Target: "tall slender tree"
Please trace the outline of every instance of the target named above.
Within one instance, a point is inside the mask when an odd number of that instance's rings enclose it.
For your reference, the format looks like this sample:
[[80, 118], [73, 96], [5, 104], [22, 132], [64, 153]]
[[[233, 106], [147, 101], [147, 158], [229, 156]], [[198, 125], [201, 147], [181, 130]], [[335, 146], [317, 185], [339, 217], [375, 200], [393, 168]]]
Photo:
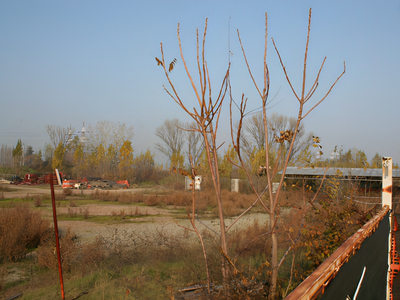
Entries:
[[15, 167], [19, 168], [22, 164], [23, 148], [22, 142], [21, 139], [18, 139], [16, 147], [13, 149], [12, 153], [13, 157], [14, 167]]
[[[229, 74], [229, 65], [219, 88], [215, 96], [212, 92], [210, 76], [205, 58], [205, 46], [207, 27], [207, 19], [206, 19], [202, 42], [199, 41], [199, 33], [197, 29], [197, 70], [199, 81], [196, 85], [191, 72], [189, 70], [183, 53], [180, 35], [180, 26], [178, 23], [177, 35], [181, 57], [184, 67], [197, 101], [197, 107], [191, 110], [192, 104], [185, 103], [175, 87], [169, 75], [174, 66], [174, 59], [169, 65], [165, 60], [163, 46], [161, 42], [161, 59], [156, 58], [157, 62], [163, 69], [171, 90], [171, 91], [164, 87], [167, 92], [180, 107], [192, 118], [196, 125], [193, 130], [201, 135], [208, 161], [208, 166], [210, 170], [217, 202], [220, 227], [220, 244], [221, 250], [226, 256], [228, 252], [224, 213], [223, 211], [220, 184], [220, 180], [218, 168], [219, 164], [217, 151], [220, 145], [217, 142], [217, 135], [221, 109], [227, 90], [227, 82]], [[225, 280], [225, 289], [227, 292], [227, 266], [223, 261], [222, 273]], [[196, 227], [193, 218], [192, 226], [198, 235], [200, 240], [203, 241], [200, 233], [196, 231]], [[193, 204], [195, 202], [193, 197]]]
[[[272, 185], [272, 180], [275, 176], [278, 170], [277, 164], [273, 165], [269, 158], [266, 154], [265, 169], [267, 180], [267, 186], [265, 190], [267, 194], [266, 199], [262, 199], [264, 192], [258, 193], [250, 177], [250, 173], [246, 171], [254, 192], [257, 196], [257, 200], [264, 208], [269, 215], [269, 232], [272, 244], [270, 265], [271, 269], [271, 278], [269, 286], [269, 299], [276, 299], [276, 295], [279, 268], [278, 259], [278, 234], [276, 228], [277, 222], [279, 218], [279, 203], [281, 191], [286, 170], [292, 155], [302, 120], [320, 104], [324, 101], [338, 81], [344, 73], [345, 69], [328, 90], [316, 103], [311, 105], [310, 107], [306, 106], [314, 94], [319, 84], [319, 78], [326, 59], [324, 58], [315, 80], [307, 92], [306, 87], [307, 63], [311, 23], [311, 9], [309, 10], [308, 28], [304, 58], [304, 63], [302, 83], [300, 93], [296, 92], [275, 43], [274, 38], [272, 41], [288, 83], [297, 101], [298, 107], [298, 113], [296, 121], [293, 127], [284, 131], [280, 131], [278, 136], [274, 136], [275, 142], [281, 145], [278, 156], [282, 155], [282, 173], [278, 189], [273, 194]], [[268, 134], [270, 131], [268, 127], [267, 107], [270, 83], [269, 71], [267, 64], [267, 14], [265, 14], [265, 34], [264, 51], [263, 72], [264, 76], [263, 81], [263, 85], [260, 87], [253, 76], [241, 40], [240, 35], [238, 30], [238, 36], [241, 46], [244, 58], [250, 75], [261, 101], [265, 139], [265, 150], [268, 154], [270, 147]], [[237, 104], [240, 114], [240, 118], [236, 137], [232, 134], [232, 141], [238, 153], [239, 158], [242, 162], [241, 149], [240, 145], [242, 129], [246, 115], [246, 108], [247, 100], [242, 96], [241, 104]], [[231, 115], [235, 103], [231, 97]], [[283, 152], [283, 143], [285, 143], [289, 144]], [[233, 125], [231, 122], [232, 133], [233, 133]]]
[[52, 169], [61, 169], [64, 165], [64, 161], [65, 147], [61, 141], [56, 149], [55, 149], [52, 161]]

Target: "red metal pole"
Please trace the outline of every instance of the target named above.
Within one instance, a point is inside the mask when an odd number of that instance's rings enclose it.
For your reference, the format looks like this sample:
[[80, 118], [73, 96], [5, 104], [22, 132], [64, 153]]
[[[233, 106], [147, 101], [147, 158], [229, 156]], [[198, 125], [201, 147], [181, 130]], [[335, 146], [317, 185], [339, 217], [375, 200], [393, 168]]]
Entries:
[[53, 216], [54, 226], [56, 241], [56, 247], [58, 262], [59, 271], [60, 279], [61, 295], [63, 300], [65, 300], [65, 298], [63, 280], [62, 268], [60, 251], [59, 238], [58, 233], [57, 216], [56, 212], [55, 195], [54, 190], [53, 175], [54, 174], [50, 173], [50, 182], [51, 192], [52, 202]]

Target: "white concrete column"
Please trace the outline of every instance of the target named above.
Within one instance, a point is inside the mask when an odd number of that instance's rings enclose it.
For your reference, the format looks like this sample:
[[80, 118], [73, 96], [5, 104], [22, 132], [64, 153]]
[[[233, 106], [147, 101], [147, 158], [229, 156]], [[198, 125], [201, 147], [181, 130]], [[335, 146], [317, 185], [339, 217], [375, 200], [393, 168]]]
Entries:
[[390, 157], [382, 157], [382, 207], [386, 205], [388, 205], [391, 210], [392, 208], [392, 158]]

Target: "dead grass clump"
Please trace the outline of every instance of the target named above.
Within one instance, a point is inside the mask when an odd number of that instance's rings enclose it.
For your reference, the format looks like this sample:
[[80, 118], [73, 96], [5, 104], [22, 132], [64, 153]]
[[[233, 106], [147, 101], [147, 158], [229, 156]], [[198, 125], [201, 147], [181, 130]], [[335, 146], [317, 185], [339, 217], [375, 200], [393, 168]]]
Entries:
[[4, 192], [8, 192], [12, 190], [7, 186], [3, 184], [0, 184], [0, 191]]
[[[204, 265], [204, 256], [198, 243], [188, 242], [188, 237], [181, 234], [172, 234], [162, 229], [156, 234], [150, 237], [147, 232], [134, 232], [109, 228], [113, 234], [98, 238], [92, 243], [82, 244], [80, 240], [69, 231], [61, 239], [61, 254], [65, 278], [76, 278], [90, 274], [95, 274], [93, 284], [97, 285], [102, 284], [98, 279], [97, 269], [107, 275], [106, 288], [123, 285], [135, 288], [135, 295], [146, 297], [153, 300], [154, 296], [147, 297], [149, 290], [158, 289], [162, 286], [158, 295], [164, 295], [165, 287], [170, 286], [176, 290], [184, 286], [201, 282], [204, 283], [207, 277]], [[221, 272], [221, 256], [217, 247], [213, 247], [215, 241], [210, 237], [204, 240], [207, 247], [210, 266], [210, 273], [214, 284], [222, 283]], [[55, 242], [53, 237], [40, 247], [37, 252], [39, 266], [55, 270], [57, 269], [57, 259], [54, 249]], [[90, 289], [89, 294], [96, 295]], [[93, 297], [97, 299], [99, 295]]]
[[121, 194], [112, 192], [106, 191], [96, 190], [91, 193], [91, 197], [92, 199], [96, 199], [102, 201], [106, 201], [115, 202], [119, 200], [120, 195]]
[[206, 211], [208, 207], [208, 203], [205, 201], [197, 201], [196, 199], [196, 208], [197, 212], [202, 212]]
[[16, 261], [24, 257], [28, 251], [28, 249], [37, 247], [40, 242], [49, 234], [50, 224], [48, 220], [42, 219], [41, 215], [39, 211], [33, 211], [26, 205], [17, 205], [16, 207], [10, 208], [0, 208], [0, 261], [8, 260], [9, 261]]
[[184, 207], [191, 204], [192, 198], [192, 193], [187, 191], [183, 191], [179, 192], [176, 192], [172, 194], [169, 195], [165, 195], [163, 200], [165, 204], [169, 205], [180, 206]]
[[199, 194], [199, 202], [204, 201], [208, 208], [209, 207], [217, 207], [217, 202], [214, 190], [206, 190], [208, 191], [203, 191], [200, 193]]
[[[79, 259], [79, 246], [76, 235], [68, 229], [64, 236], [60, 238], [60, 247], [62, 267], [63, 271], [68, 272], [78, 263]], [[54, 235], [53, 235], [45, 241], [42, 246], [39, 246], [36, 252], [39, 266], [45, 267], [49, 269], [55, 269], [58, 267], [57, 260], [57, 255], [55, 246], [56, 244]]]
[[253, 224], [242, 230], [237, 230], [229, 235], [228, 240], [229, 238], [230, 251], [228, 252], [234, 254], [230, 259], [235, 262], [236, 267], [239, 269], [246, 278], [251, 278], [254, 274], [259, 273], [258, 280], [266, 280], [270, 269], [268, 269], [268, 262], [270, 258], [271, 241], [268, 232], [268, 225], [258, 223], [256, 220]]
[[177, 182], [174, 184], [174, 188], [173, 186], [174, 190], [175, 190], [179, 191], [184, 190], [185, 187], [183, 183], [179, 182]]
[[[216, 208], [217, 204], [214, 190], [204, 190], [195, 193], [196, 209], [199, 212], [203, 212], [210, 208]], [[187, 206], [191, 205], [192, 201], [192, 191], [186, 191], [182, 192], [175, 193], [166, 199], [170, 198], [172, 200], [166, 200], [166, 203], [170, 205], [187, 207]]]
[[147, 196], [144, 195], [139, 193], [129, 193], [123, 192], [125, 193], [114, 193], [112, 194], [117, 194], [118, 199], [117, 201], [121, 203], [143, 203], [146, 201], [147, 197]]
[[121, 193], [118, 198], [118, 202], [123, 203], [132, 203], [134, 198], [133, 198], [131, 193]]
[[281, 206], [284, 207], [295, 207], [297, 208], [304, 205], [304, 202], [308, 203], [314, 196], [314, 192], [307, 189], [303, 195], [303, 193], [301, 188], [296, 188], [296, 187], [290, 189], [286, 191], [282, 191], [281, 194]]
[[89, 218], [89, 206], [86, 206], [82, 208], [81, 207], [80, 212], [83, 216], [83, 217], [85, 220]]
[[99, 199], [100, 195], [100, 191], [99, 190], [95, 190], [91, 192], [90, 197], [93, 199], [101, 200]]
[[74, 208], [70, 207], [68, 207], [68, 215], [71, 219], [72, 218], [77, 216], [77, 212]]
[[141, 194], [133, 193], [135, 194], [131, 194], [132, 203], [144, 203], [146, 198], [147, 197], [142, 194]]
[[[178, 191], [173, 193], [160, 196], [158, 195], [153, 195], [131, 194], [131, 198], [130, 202], [137, 203], [143, 203], [149, 206], [155, 206], [172, 205], [175, 207], [186, 207], [192, 204], [192, 191]], [[225, 216], [234, 216], [239, 214], [246, 208], [253, 203], [255, 199], [253, 195], [242, 194], [231, 192], [226, 190], [222, 190], [222, 198]], [[203, 190], [201, 191], [196, 191], [195, 195], [196, 199], [196, 210], [199, 212], [203, 212], [212, 209], [216, 210], [217, 204], [214, 190]]]
[[136, 206], [134, 216], [141, 216], [142, 214], [139, 209], [140, 208]]
[[42, 196], [40, 195], [36, 195], [33, 197], [34, 201], [34, 206], [36, 207], [40, 207], [42, 204]]
[[158, 195], [149, 195], [145, 197], [145, 199], [144, 204], [148, 206], [153, 206], [160, 205], [162, 200], [162, 198], [158, 197], [156, 196]]
[[253, 195], [242, 194], [228, 191], [226, 190], [222, 190], [221, 193], [223, 209], [224, 209], [224, 214], [227, 216], [235, 216], [241, 213], [245, 209], [251, 205], [255, 200], [255, 196]]
[[62, 190], [64, 191], [62, 192], [64, 196], [64, 198], [68, 196], [74, 195], [73, 194], [73, 193], [72, 189], [67, 188]]
[[90, 273], [94, 269], [98, 269], [101, 265], [101, 264], [106, 258], [106, 250], [104, 245], [104, 241], [102, 238], [98, 237], [95, 242], [87, 244], [80, 248], [81, 253], [80, 254], [79, 265], [78, 267], [82, 274]]
[[269, 249], [266, 249], [266, 242], [268, 238], [268, 224], [261, 225], [256, 219], [253, 224], [244, 229], [235, 231], [229, 235], [229, 243], [232, 247], [233, 253], [236, 253], [241, 256], [252, 256], [261, 254], [269, 251]]

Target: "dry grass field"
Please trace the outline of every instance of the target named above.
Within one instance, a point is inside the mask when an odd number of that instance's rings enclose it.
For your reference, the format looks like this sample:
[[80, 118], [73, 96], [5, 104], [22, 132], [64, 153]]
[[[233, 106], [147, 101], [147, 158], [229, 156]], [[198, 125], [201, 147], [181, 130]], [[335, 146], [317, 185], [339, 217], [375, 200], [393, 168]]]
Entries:
[[[190, 230], [191, 226], [187, 216], [191, 209], [192, 195], [190, 191], [179, 191], [161, 186], [117, 190], [64, 190], [59, 187], [55, 188], [58, 225], [61, 237], [61, 253], [66, 299], [185, 299], [203, 299], [199, 294], [183, 294], [180, 290], [188, 285], [205, 284], [207, 276], [201, 244], [196, 234]], [[49, 186], [0, 185], [0, 300], [22, 294], [20, 299], [61, 299], [56, 255], [54, 251], [55, 243]], [[305, 278], [322, 261], [367, 220], [376, 210], [368, 210], [373, 204], [364, 207], [344, 196], [347, 191], [342, 189], [341, 200], [329, 188], [333, 185], [328, 185], [321, 193], [317, 204], [309, 206], [306, 201], [313, 198], [314, 192], [310, 188], [305, 195], [300, 188], [282, 191], [279, 222], [276, 226], [279, 242], [279, 258], [285, 257], [285, 253], [289, 253], [279, 269], [278, 295], [283, 296]], [[269, 287], [264, 284], [269, 278], [268, 261], [270, 257], [269, 219], [263, 208], [257, 205], [228, 231], [229, 257], [225, 257], [231, 266], [232, 299], [240, 299], [245, 292], [252, 299], [263, 298]], [[219, 246], [219, 219], [213, 190], [196, 191], [196, 224], [204, 240], [212, 283], [217, 287], [223, 282], [221, 275], [222, 257]], [[255, 200], [255, 196], [222, 190], [222, 201], [227, 226]], [[224, 299], [216, 287], [213, 299]], [[243, 288], [243, 282], [247, 282], [246, 292]]]
[[[167, 299], [168, 290], [177, 295], [177, 290], [191, 283], [205, 282], [204, 261], [197, 237], [194, 233], [183, 227], [191, 227], [186, 215], [191, 201], [191, 193], [183, 191], [178, 192], [158, 186], [149, 188], [142, 188], [122, 190], [64, 190], [59, 187], [55, 188], [58, 225], [61, 236], [61, 248], [65, 281], [66, 293], [82, 299], [112, 299], [107, 297], [107, 293], [120, 293], [120, 296], [113, 296], [113, 299], [155, 299], [154, 294], [162, 295], [161, 299]], [[2, 185], [0, 191], [0, 211], [8, 216], [12, 210], [17, 214], [35, 214], [40, 216], [49, 229], [47, 235], [43, 233], [37, 242], [28, 249], [17, 259], [9, 259], [0, 266], [0, 299], [5, 299], [23, 292], [22, 299], [39, 299], [52, 299], [59, 292], [58, 279], [54, 246], [52, 211], [49, 186], [9, 185]], [[216, 241], [218, 237], [212, 232], [218, 232], [219, 227], [213, 191], [202, 191], [197, 194], [198, 201], [197, 212], [199, 219], [198, 226], [206, 241], [212, 266], [211, 271], [217, 283], [220, 279], [220, 256]], [[230, 238], [234, 240], [233, 247], [239, 251], [248, 242], [243, 237], [251, 239], [263, 232], [268, 223], [268, 216], [256, 207], [252, 212], [240, 220], [231, 231]], [[238, 194], [224, 191], [224, 207], [228, 217], [225, 225], [229, 226], [235, 216], [254, 200], [254, 196]], [[255, 266], [266, 257], [256, 253]], [[86, 286], [82, 281], [88, 280], [88, 276], [95, 276]], [[129, 289], [124, 281], [133, 281], [134, 284]], [[109, 278], [108, 272], [112, 272], [117, 278]], [[137, 291], [132, 294], [126, 294], [127, 289]], [[265, 239], [261, 239], [259, 245], [265, 246]], [[254, 227], [255, 230], [242, 234], [247, 230]]]

